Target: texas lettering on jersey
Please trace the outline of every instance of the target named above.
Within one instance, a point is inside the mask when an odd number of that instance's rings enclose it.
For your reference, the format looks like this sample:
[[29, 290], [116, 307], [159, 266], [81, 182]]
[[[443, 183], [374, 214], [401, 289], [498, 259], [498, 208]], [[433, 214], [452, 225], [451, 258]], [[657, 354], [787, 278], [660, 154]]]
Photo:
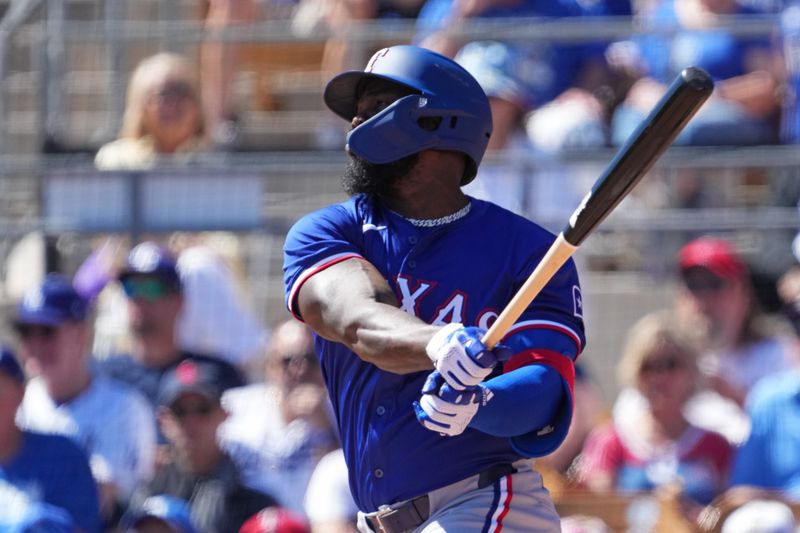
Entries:
[[479, 312], [475, 324], [467, 324], [466, 305], [469, 297], [464, 291], [456, 290], [436, 307], [436, 312], [430, 317], [420, 315], [423, 301], [438, 282], [415, 280], [411, 276], [397, 275], [392, 282], [402, 310], [423, 320], [433, 325], [445, 325], [451, 323], [458, 323], [475, 326], [487, 329], [498, 315], [497, 309], [487, 308]]

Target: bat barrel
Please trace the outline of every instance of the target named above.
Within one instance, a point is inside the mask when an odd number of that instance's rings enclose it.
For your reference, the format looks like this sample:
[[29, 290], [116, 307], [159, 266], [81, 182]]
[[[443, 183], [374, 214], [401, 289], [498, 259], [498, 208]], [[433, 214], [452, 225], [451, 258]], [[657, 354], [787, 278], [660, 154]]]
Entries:
[[631, 135], [579, 206], [570, 218], [569, 222], [562, 232], [567, 242], [575, 246], [580, 245], [596, 226], [600, 224], [646, 173], [712, 93], [714, 84], [710, 76], [702, 69], [695, 67], [688, 67], [677, 76], [648, 116]]

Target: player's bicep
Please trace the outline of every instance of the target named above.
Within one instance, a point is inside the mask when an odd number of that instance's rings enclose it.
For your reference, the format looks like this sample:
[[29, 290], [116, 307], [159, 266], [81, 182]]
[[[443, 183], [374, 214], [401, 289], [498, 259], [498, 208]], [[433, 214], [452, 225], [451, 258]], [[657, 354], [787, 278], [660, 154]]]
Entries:
[[349, 336], [353, 327], [362, 321], [360, 317], [367, 312], [377, 303], [398, 307], [398, 302], [390, 286], [382, 275], [372, 264], [361, 258], [354, 257], [338, 263], [316, 273], [305, 281], [298, 291], [296, 305], [304, 321], [318, 333], [324, 337], [336, 341], [343, 341]]

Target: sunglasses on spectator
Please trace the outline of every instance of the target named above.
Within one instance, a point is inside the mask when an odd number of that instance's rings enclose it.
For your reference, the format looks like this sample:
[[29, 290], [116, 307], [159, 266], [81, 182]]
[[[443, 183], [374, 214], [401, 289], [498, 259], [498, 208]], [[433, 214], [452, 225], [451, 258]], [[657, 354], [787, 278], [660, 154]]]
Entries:
[[215, 408], [209, 403], [200, 403], [200, 404], [189, 406], [175, 405], [170, 407], [170, 410], [177, 419], [182, 420], [191, 416], [206, 417], [210, 415]]
[[16, 332], [22, 340], [28, 340], [37, 337], [46, 340], [52, 339], [55, 335], [57, 328], [58, 327], [46, 325], [22, 324], [17, 324], [15, 327]]
[[164, 281], [158, 278], [138, 278], [133, 277], [123, 280], [122, 285], [125, 293], [128, 298], [133, 299], [140, 298], [148, 300], [155, 300], [163, 297], [172, 291], [170, 286]]
[[644, 362], [641, 367], [640, 373], [645, 374], [664, 373], [671, 372], [683, 367], [683, 363], [678, 357], [672, 357], [670, 358], [659, 358]]
[[194, 91], [190, 85], [185, 83], [168, 83], [158, 89], [151, 94], [152, 99], [159, 102], [174, 102], [190, 98], [194, 98]]
[[683, 282], [688, 291], [692, 293], [714, 292], [718, 292], [730, 286], [730, 282], [722, 277], [710, 274], [704, 275], [691, 275], [683, 277]]
[[281, 363], [284, 368], [288, 368], [293, 365], [297, 365], [305, 362], [309, 362], [316, 361], [316, 356], [312, 351], [307, 353], [299, 354], [293, 354], [281, 356], [279, 359]]

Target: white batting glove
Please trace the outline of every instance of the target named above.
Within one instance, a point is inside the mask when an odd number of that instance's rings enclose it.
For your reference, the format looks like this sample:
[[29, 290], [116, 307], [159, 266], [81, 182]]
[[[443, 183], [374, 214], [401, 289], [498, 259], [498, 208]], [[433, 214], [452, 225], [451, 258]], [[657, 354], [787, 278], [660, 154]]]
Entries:
[[484, 331], [475, 327], [465, 328], [462, 324], [452, 323], [443, 327], [431, 338], [426, 347], [426, 353], [448, 384], [456, 390], [461, 390], [478, 385], [491, 373], [498, 360], [496, 356], [482, 344], [480, 339]]
[[455, 436], [464, 432], [480, 407], [485, 406], [494, 394], [485, 386], [479, 385], [466, 390], [457, 391], [448, 385], [438, 371], [434, 371], [429, 376], [423, 388], [421, 399], [413, 404], [418, 421], [426, 428], [445, 436]]

